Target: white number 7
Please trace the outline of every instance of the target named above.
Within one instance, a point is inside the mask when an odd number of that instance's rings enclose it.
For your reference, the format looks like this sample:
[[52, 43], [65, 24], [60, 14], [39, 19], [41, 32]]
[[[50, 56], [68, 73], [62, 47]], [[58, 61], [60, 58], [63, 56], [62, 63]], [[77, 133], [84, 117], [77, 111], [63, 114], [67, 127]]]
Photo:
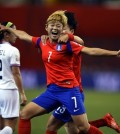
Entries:
[[71, 99], [73, 99], [75, 104], [75, 108], [77, 108], [77, 102], [76, 97], [71, 97]]
[[52, 51], [49, 51], [48, 62], [50, 62], [51, 54], [52, 56]]

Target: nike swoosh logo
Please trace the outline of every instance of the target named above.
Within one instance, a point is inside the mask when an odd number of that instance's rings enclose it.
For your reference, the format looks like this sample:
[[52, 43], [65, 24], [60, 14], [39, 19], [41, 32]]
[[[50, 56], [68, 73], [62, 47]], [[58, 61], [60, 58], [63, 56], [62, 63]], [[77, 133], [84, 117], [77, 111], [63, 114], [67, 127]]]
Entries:
[[74, 112], [76, 112], [80, 109], [74, 109]]
[[56, 111], [55, 112], [57, 114], [61, 114]]

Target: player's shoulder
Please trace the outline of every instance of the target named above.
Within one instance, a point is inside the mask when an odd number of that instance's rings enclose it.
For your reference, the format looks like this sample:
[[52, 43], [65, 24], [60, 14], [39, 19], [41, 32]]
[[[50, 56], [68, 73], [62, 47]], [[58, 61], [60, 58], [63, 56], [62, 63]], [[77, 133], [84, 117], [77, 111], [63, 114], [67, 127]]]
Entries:
[[19, 52], [19, 49], [17, 47], [10, 45], [12, 46], [10, 46], [13, 52]]
[[84, 46], [76, 42], [72, 41], [70, 41], [70, 44], [74, 46], [84, 47]]
[[14, 57], [15, 55], [20, 56], [20, 52], [19, 52], [18, 48], [14, 47], [16, 46], [8, 45], [10, 46], [6, 48], [6, 55], [11, 56], [9, 57]]
[[12, 45], [12, 49], [19, 51], [17, 47], [13, 46]]
[[2, 45], [2, 49], [3, 49], [8, 52], [11, 53], [14, 51], [15, 53], [15, 51], [19, 51], [17, 48], [10, 43], [9, 42], [5, 42], [0, 45]]

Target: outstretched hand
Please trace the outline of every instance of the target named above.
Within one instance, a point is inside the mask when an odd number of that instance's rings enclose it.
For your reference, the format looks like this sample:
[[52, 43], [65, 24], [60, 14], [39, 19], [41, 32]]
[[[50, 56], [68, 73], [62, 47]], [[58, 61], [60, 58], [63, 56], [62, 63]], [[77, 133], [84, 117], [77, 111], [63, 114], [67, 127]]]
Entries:
[[117, 57], [119, 57], [120, 59], [120, 49], [117, 53]]

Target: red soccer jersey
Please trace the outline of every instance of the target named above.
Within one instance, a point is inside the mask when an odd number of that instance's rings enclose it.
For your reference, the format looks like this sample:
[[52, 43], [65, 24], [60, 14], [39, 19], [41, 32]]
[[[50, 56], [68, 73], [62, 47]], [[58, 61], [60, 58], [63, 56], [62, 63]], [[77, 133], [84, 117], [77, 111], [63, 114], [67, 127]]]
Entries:
[[81, 65], [82, 55], [81, 54], [79, 55], [74, 55], [73, 58], [73, 70], [76, 78], [79, 83], [80, 91], [83, 92], [82, 84], [81, 79]]
[[[72, 62], [73, 55], [69, 52], [66, 44], [51, 44], [49, 40], [47, 40], [46, 44], [43, 44], [38, 37], [33, 37], [32, 39], [33, 43], [40, 47], [42, 54], [42, 59], [44, 63], [46, 69], [47, 81], [47, 85], [51, 84], [55, 84], [60, 86], [63, 87], [72, 88], [78, 86], [79, 86], [79, 84], [77, 80], [73, 71], [73, 60]], [[72, 42], [71, 43], [71, 50], [72, 50], [74, 54], [78, 55], [83, 47], [83, 46], [80, 45], [76, 43]]]

